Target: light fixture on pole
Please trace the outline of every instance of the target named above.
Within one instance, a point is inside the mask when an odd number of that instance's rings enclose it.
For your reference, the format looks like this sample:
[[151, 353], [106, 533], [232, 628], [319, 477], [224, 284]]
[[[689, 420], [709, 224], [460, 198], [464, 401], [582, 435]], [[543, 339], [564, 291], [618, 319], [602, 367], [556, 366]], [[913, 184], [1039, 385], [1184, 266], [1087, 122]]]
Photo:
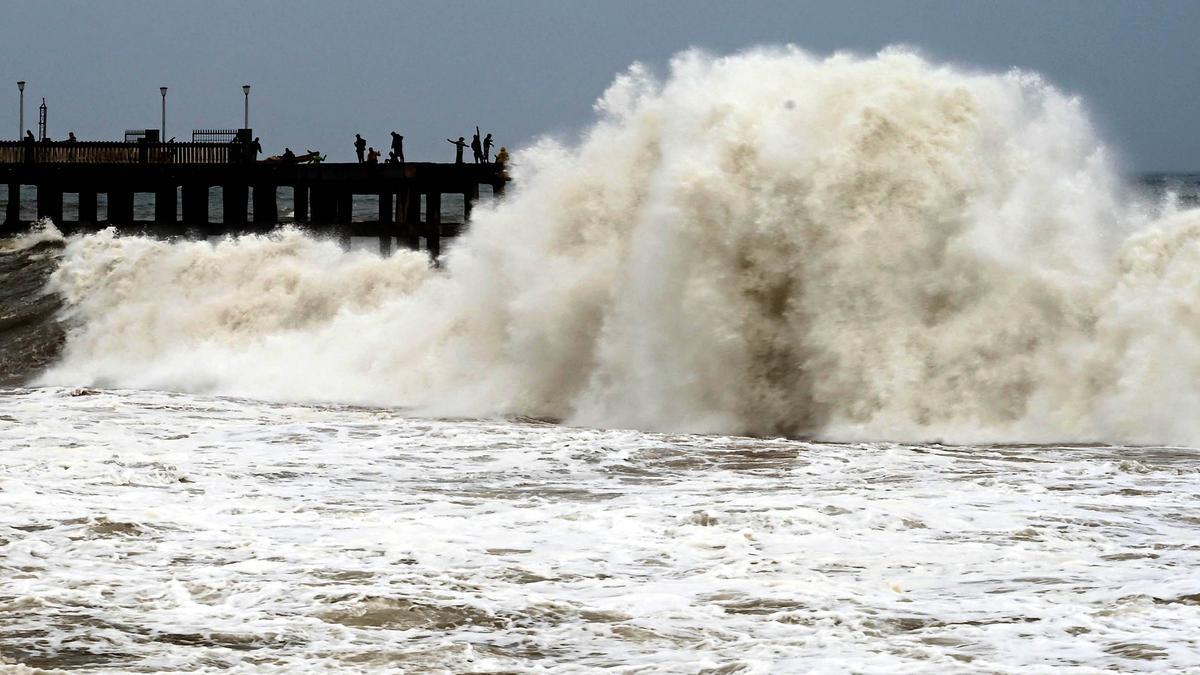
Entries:
[[165, 141], [166, 138], [165, 133], [165, 99], [168, 89], [165, 85], [160, 87], [160, 92], [162, 99], [161, 119], [160, 126], [160, 141]]
[[26, 81], [18, 81], [17, 84], [20, 94], [19, 95], [19, 122], [18, 139], [23, 137], [24, 133], [24, 112], [23, 93], [25, 89]]
[[244, 124], [243, 128], [249, 129], [248, 114], [249, 108], [248, 99], [251, 87], [247, 84], [242, 87], [244, 94], [245, 98], [244, 109]]

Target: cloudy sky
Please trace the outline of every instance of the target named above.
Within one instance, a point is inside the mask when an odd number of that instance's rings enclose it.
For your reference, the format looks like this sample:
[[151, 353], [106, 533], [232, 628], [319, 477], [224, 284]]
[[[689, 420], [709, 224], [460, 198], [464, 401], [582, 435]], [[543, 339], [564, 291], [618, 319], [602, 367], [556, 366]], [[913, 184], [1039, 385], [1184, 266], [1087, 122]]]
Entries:
[[820, 55], [843, 49], [869, 55], [890, 44], [912, 45], [932, 59], [1000, 71], [1015, 67], [1041, 72], [1060, 87], [1081, 96], [1128, 171], [1200, 169], [1200, 2], [1021, 1], [991, 2], [680, 2], [676, 1], [354, 2], [74, 2], [7, 0], [0, 9], [0, 104], [12, 121], [0, 125], [0, 138], [17, 133], [18, 80], [26, 79], [26, 127], [34, 127], [40, 98], [48, 100], [51, 137], [120, 138], [124, 129], [159, 126], [159, 86], [168, 85], [167, 135], [189, 138], [191, 128], [241, 126], [243, 84], [251, 84], [251, 123], [267, 151], [321, 149], [333, 160], [350, 160], [355, 131], [379, 147], [393, 128], [405, 134], [407, 159], [442, 161], [453, 157], [446, 136], [468, 135], [477, 123], [504, 144], [518, 147], [543, 134], [570, 136], [593, 119], [592, 104], [616, 75], [637, 60], [663, 71], [672, 54], [694, 46], [722, 55], [760, 44], [795, 44]]

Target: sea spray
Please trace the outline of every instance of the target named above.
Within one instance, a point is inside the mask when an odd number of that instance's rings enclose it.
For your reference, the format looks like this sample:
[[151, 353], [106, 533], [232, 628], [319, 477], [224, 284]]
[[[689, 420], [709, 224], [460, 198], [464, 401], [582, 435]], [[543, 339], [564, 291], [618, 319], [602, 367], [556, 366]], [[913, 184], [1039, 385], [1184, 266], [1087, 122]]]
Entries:
[[678, 55], [661, 81], [640, 65], [619, 76], [596, 105], [598, 120], [574, 146], [545, 139], [517, 155], [515, 188], [501, 204], [476, 209], [471, 229], [448, 253], [445, 272], [432, 273], [422, 256], [406, 252], [386, 260], [289, 233], [208, 243], [166, 243], [104, 234], [71, 240], [51, 286], [65, 297], [72, 329], [63, 359], [41, 382], [155, 388], [292, 400], [323, 400], [409, 406], [434, 415], [526, 414], [606, 427], [892, 439], [1200, 441], [1200, 395], [1194, 385], [1200, 340], [1177, 341], [1180, 320], [1191, 330], [1198, 299], [1192, 281], [1200, 218], [1185, 211], [1153, 224], [1132, 207], [1079, 102], [1027, 73], [979, 74], [933, 64], [897, 48], [868, 59], [841, 54], [822, 59], [793, 48], [754, 50], [719, 59], [694, 51]]

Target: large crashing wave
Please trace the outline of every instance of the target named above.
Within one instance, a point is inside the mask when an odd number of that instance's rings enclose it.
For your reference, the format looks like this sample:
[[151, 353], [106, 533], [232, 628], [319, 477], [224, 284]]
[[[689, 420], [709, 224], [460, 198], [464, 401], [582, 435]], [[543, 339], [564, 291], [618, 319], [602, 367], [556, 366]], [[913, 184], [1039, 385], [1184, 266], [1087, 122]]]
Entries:
[[420, 254], [406, 253], [384, 260], [291, 233], [226, 241], [216, 246], [97, 235], [71, 240], [52, 285], [64, 296], [74, 326], [62, 361], [42, 378], [47, 383], [145, 387], [293, 400], [327, 400], [410, 406], [435, 414], [521, 414], [565, 419], [571, 423], [653, 429], [919, 440], [1200, 442], [1200, 216], [1186, 211], [1152, 222], [1131, 207], [1079, 103], [1029, 73], [977, 74], [935, 65], [900, 49], [863, 59], [841, 54], [824, 59], [791, 49], [757, 50], [719, 59], [691, 51], [677, 57], [661, 82], [639, 65], [619, 77], [596, 105], [600, 118], [575, 147], [545, 141], [519, 154], [515, 189], [500, 206], [476, 209], [473, 228], [448, 254], [448, 273], [431, 273]]

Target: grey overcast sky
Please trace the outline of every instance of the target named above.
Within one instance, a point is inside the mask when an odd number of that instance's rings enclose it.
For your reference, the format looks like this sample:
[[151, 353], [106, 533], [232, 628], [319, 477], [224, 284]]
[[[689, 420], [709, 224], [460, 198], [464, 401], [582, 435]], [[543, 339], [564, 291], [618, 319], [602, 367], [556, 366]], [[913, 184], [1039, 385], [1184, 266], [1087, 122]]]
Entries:
[[167, 135], [188, 139], [192, 128], [241, 126], [243, 83], [252, 84], [250, 120], [266, 151], [321, 149], [333, 160], [350, 160], [355, 131], [379, 148], [392, 128], [405, 135], [409, 160], [446, 160], [454, 149], [442, 139], [466, 135], [478, 124], [504, 144], [518, 148], [542, 134], [570, 135], [592, 120], [592, 105], [618, 72], [638, 60], [661, 72], [672, 54], [693, 46], [723, 54], [762, 44], [795, 44], [821, 55], [842, 49], [869, 55], [893, 43], [915, 46], [931, 59], [1002, 71], [1014, 66], [1040, 72], [1061, 88], [1081, 96], [1128, 171], [1200, 169], [1200, 2], [1102, 1], [920, 2], [841, 0], [835, 2], [575, 1], [412, 2], [344, 1], [77, 2], [4, 0], [0, 5], [0, 117], [0, 138], [16, 135], [19, 80], [26, 79], [26, 127], [36, 127], [36, 106], [46, 97], [51, 137], [118, 138], [126, 128], [159, 126], [159, 85], [168, 85]]

